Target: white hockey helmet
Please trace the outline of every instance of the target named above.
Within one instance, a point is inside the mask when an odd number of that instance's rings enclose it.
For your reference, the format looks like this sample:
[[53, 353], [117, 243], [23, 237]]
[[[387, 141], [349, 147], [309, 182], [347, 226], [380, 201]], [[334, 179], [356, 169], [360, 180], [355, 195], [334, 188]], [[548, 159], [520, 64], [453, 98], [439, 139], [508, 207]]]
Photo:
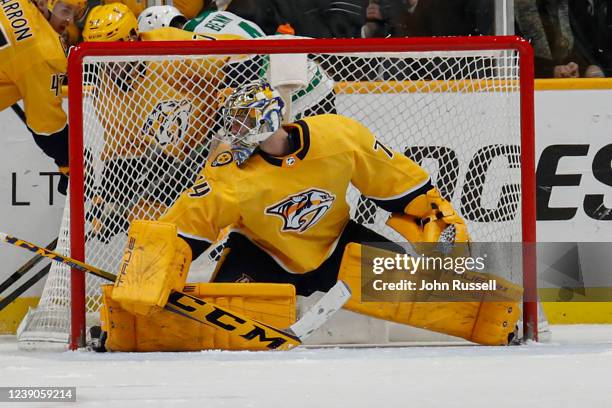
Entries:
[[266, 80], [257, 80], [237, 87], [226, 100], [222, 110], [223, 116], [225, 141], [231, 144], [235, 154], [235, 159], [238, 165], [242, 164], [255, 150], [259, 144], [267, 139], [281, 127], [282, 120], [284, 113], [284, 102], [278, 91], [274, 90]]
[[140, 32], [145, 32], [164, 27], [172, 27], [181, 28], [187, 21], [186, 17], [174, 6], [166, 5], [160, 6], [152, 6], [145, 9], [138, 17], [138, 27]]

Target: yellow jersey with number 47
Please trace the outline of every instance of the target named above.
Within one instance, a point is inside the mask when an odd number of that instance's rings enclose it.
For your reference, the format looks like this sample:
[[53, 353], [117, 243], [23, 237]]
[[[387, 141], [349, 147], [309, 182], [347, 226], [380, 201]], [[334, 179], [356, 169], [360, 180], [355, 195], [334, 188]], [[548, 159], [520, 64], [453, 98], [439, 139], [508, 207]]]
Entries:
[[332, 252], [350, 216], [346, 195], [350, 183], [385, 210], [400, 212], [414, 198], [431, 188], [429, 176], [422, 168], [404, 155], [382, 145], [367, 128], [355, 120], [339, 115], [326, 114], [310, 117], [286, 126], [286, 130], [299, 134], [299, 147], [294, 153], [281, 157], [270, 156], [260, 151], [251, 157], [238, 168], [230, 151], [223, 151], [206, 164], [200, 177], [190, 189], [184, 192], [161, 220], [176, 224], [182, 236], [213, 242], [222, 228], [231, 225], [270, 255], [289, 272], [304, 273], [317, 268]]
[[39, 135], [51, 135], [66, 127], [67, 117], [62, 108], [61, 87], [67, 68], [67, 61], [64, 48], [59, 36], [34, 4], [29, 0], [5, 0], [0, 2], [0, 111], [23, 99], [28, 128]]

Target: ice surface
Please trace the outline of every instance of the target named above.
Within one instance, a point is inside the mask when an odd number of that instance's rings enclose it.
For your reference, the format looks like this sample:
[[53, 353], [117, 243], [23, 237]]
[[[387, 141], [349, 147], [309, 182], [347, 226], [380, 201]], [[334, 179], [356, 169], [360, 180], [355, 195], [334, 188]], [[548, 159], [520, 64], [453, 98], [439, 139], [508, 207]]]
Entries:
[[[19, 351], [13, 336], [0, 336], [0, 386], [77, 386], [77, 403], [65, 403], [70, 407], [267, 407], [380, 407], [458, 407], [517, 408], [612, 407], [612, 326], [579, 325], [574, 326], [554, 326], [552, 343], [507, 347], [454, 346], [419, 347], [295, 349], [289, 352], [226, 352], [216, 351], [181, 353], [111, 353], [99, 354], [85, 351], [56, 353]], [[39, 403], [41, 407], [62, 406], [56, 403]], [[37, 404], [19, 404], [23, 407], [33, 407]]]

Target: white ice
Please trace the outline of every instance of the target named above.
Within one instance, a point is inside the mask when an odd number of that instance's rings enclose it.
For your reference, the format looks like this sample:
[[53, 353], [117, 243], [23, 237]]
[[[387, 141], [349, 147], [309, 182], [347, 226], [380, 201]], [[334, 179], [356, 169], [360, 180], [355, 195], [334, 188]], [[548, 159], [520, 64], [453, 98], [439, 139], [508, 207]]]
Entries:
[[190, 407], [194, 408], [227, 407], [348, 407], [372, 407], [379, 408], [402, 407], [436, 407], [539, 408], [612, 407], [612, 325], [552, 326], [553, 338], [551, 343], [508, 347], [448, 346], [369, 348], [304, 348], [286, 352], [228, 352], [216, 351], [181, 353], [151, 353], [35, 352], [18, 351], [14, 336], [0, 336], [0, 386], [77, 386], [77, 403], [15, 404], [21, 407]]

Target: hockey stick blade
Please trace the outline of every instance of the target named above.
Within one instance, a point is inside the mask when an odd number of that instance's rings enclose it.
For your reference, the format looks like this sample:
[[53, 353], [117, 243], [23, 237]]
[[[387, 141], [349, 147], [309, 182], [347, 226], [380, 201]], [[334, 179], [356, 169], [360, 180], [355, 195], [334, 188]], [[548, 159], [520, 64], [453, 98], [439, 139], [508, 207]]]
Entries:
[[[300, 345], [302, 341], [300, 337], [288, 331], [275, 328], [258, 321], [179, 291], [172, 291], [165, 309], [169, 311], [222, 330], [233, 336], [239, 336], [271, 350], [288, 350]], [[90, 273], [110, 281], [116, 281], [116, 275], [102, 270], [93, 266], [25, 241], [0, 232], [0, 240], [32, 251], [86, 273]], [[307, 324], [297, 325], [304, 328], [298, 329], [302, 334], [310, 334], [313, 330], [309, 330]], [[321, 317], [325, 316], [329, 317], [333, 307], [338, 302], [331, 302], [329, 307], [330, 313], [320, 313]], [[336, 290], [330, 294], [328, 298], [335, 298]], [[320, 325], [321, 319], [310, 319]]]
[[331, 318], [351, 297], [351, 292], [349, 286], [344, 282], [340, 280], [313, 306], [296, 322], [289, 327], [290, 332], [295, 334], [302, 342]]

